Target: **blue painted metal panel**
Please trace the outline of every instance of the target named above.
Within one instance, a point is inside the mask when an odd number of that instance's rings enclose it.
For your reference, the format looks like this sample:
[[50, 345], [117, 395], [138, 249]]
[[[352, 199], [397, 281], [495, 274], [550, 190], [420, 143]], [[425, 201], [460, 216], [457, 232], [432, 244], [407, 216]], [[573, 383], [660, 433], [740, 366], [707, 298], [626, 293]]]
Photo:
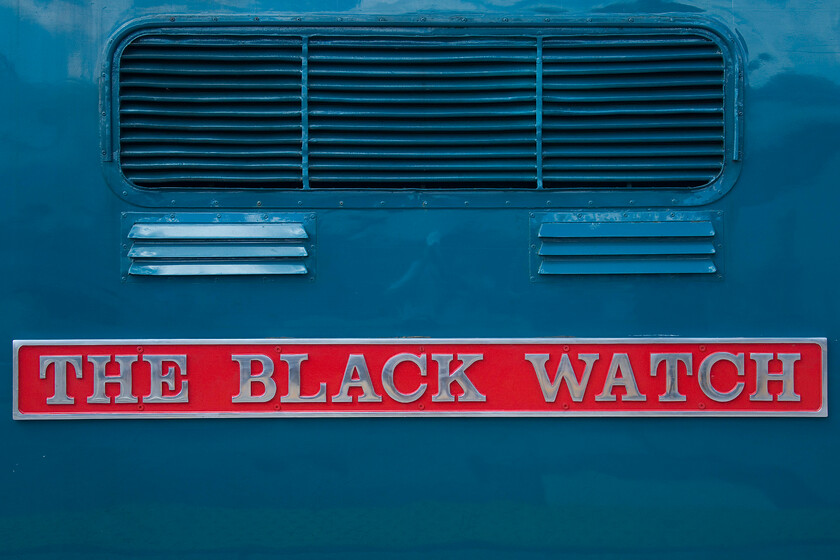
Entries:
[[[840, 270], [835, 221], [840, 171], [840, 7], [828, 0], [645, 1], [593, 3], [576, 0], [536, 5], [493, 0], [461, 3], [456, 11], [435, 0], [365, 2], [292, 0], [283, 4], [234, 0], [217, 5], [187, 0], [174, 9], [151, 0], [132, 2], [1, 0], [0, 5], [0, 171], [7, 200], [0, 207], [0, 237], [3, 241], [0, 369], [10, 373], [12, 338], [507, 337], [569, 336], [828, 337], [830, 379], [836, 376], [840, 309], [835, 280]], [[420, 27], [436, 17], [455, 25], [490, 18], [493, 25], [567, 21], [577, 27], [626, 19], [628, 24], [702, 18], [736, 35], [744, 50], [744, 90], [733, 96], [731, 112], [744, 120], [743, 138], [729, 140], [742, 169], [728, 192], [648, 195], [628, 191], [601, 197], [583, 191], [560, 198], [549, 189], [523, 200], [508, 193], [407, 192], [390, 196], [348, 191], [275, 196], [272, 203], [280, 210], [318, 212], [318, 275], [315, 281], [226, 278], [121, 282], [122, 212], [159, 211], [160, 196], [110, 189], [102, 171], [101, 115], [100, 90], [108, 39], [132, 18], [179, 19], [184, 12], [206, 24], [219, 16], [293, 25], [298, 17], [330, 26], [359, 20], [381, 29], [403, 21]], [[493, 557], [574, 558], [836, 558], [840, 553], [840, 486], [835, 475], [840, 454], [838, 418], [812, 419], [407, 419], [76, 422], [13, 422], [9, 413], [0, 423], [0, 554], [12, 558], [208, 558], [297, 556], [302, 558]], [[530, 213], [560, 206], [584, 212], [600, 208], [665, 211], [690, 204], [723, 215], [726, 275], [713, 281], [698, 275], [563, 277], [557, 282], [528, 281]], [[241, 192], [172, 194], [164, 205], [183, 211], [261, 211], [267, 194]], [[11, 409], [10, 382], [0, 385], [0, 408]], [[829, 381], [829, 402], [837, 398], [836, 383]]]

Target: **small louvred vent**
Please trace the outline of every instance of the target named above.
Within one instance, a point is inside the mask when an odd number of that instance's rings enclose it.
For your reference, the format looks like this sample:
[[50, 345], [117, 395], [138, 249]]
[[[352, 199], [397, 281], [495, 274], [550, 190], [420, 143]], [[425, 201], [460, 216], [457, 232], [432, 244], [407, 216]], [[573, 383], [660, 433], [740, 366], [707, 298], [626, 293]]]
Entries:
[[730, 50], [711, 33], [698, 28], [574, 29], [415, 28], [354, 29], [343, 32], [302, 26], [288, 27], [156, 30], [139, 33], [118, 52], [118, 164], [128, 182], [142, 188], [198, 189], [295, 188], [410, 189], [453, 188], [585, 190], [592, 189], [689, 189], [708, 185], [719, 177], [736, 140], [728, 131], [735, 121], [723, 111], [736, 98], [725, 89], [733, 62]]
[[296, 214], [233, 214], [205, 215], [188, 214], [127, 214], [124, 218], [127, 239], [124, 264], [124, 275], [139, 277], [179, 276], [306, 275], [311, 272], [314, 223], [313, 217]]
[[722, 243], [713, 218], [707, 214], [685, 214], [675, 218], [649, 213], [642, 213], [629, 218], [618, 214], [587, 215], [580, 218], [569, 215], [555, 214], [539, 215], [532, 219], [532, 255], [536, 260], [531, 263], [542, 278], [560, 275], [665, 274], [711, 274], [719, 272], [717, 250]]
[[140, 187], [184, 188], [191, 187], [217, 188], [232, 187], [295, 187], [301, 184], [301, 39], [264, 36], [176, 36], [148, 35], [132, 41], [122, 53], [119, 79], [121, 166], [127, 179]]
[[447, 185], [503, 182], [508, 186], [533, 184], [536, 179], [536, 40], [498, 37], [443, 38], [439, 37], [393, 38], [371, 37], [313, 37], [309, 46], [309, 178], [314, 186], [345, 186], [349, 183], [438, 187]]
[[719, 46], [708, 38], [697, 35], [603, 36], [581, 35], [546, 39], [543, 48], [543, 176], [546, 187], [697, 187], [709, 183], [721, 172], [724, 160], [724, 75], [724, 60]]

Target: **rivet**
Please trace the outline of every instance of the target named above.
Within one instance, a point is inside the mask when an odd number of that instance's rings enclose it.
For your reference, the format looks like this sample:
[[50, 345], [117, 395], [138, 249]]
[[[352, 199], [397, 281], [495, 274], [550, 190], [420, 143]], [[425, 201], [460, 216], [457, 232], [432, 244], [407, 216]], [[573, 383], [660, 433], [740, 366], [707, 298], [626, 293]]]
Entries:
[[107, 151], [103, 150], [101, 151], [102, 155], [104, 155], [107, 153], [105, 152]]
[[127, 191], [123, 190], [122, 193], [123, 196], [126, 196], [128, 194]]
[[127, 249], [127, 244], [122, 244], [122, 248], [125, 249]]
[[529, 216], [532, 218], [536, 217], [535, 216], [535, 214], [533, 213], [529, 213]]
[[384, 206], [385, 205], [385, 201], [380, 201], [380, 205]]
[[302, 205], [302, 201], [298, 201], [297, 203], [299, 207], [300, 206]]
[[582, 214], [581, 213], [577, 213], [576, 215], [578, 218], [582, 218]]
[[174, 199], [170, 201], [170, 205], [174, 206], [176, 203], [176, 202]]
[[563, 348], [564, 351], [569, 351], [569, 347], [568, 345], [564, 345]]
[[551, 21], [551, 19], [550, 18], [546, 18], [543, 20], [547, 23]]
[[127, 213], [126, 212], [122, 212], [121, 215], [124, 219], [127, 215]]
[[420, 20], [420, 22], [425, 22], [426, 20], [426, 18], [425, 17], [421, 17]]
[[706, 349], [707, 348], [703, 345], [700, 345], [699, 348], [700, 351], [705, 351]]
[[314, 213], [310, 213], [312, 214], [309, 214], [309, 218], [312, 219], [316, 218]]
[[675, 217], [675, 213], [673, 212], [671, 212], [670, 215], [671, 217]]
[[144, 410], [144, 405], [140, 404], [137, 406], [138, 410]]
[[549, 201], [548, 199], [546, 202], [546, 205], [550, 205], [551, 203], [550, 199]]
[[630, 17], [629, 19], [628, 17], [628, 22], [634, 22], [634, 18]]
[[340, 16], [338, 19], [339, 22], [342, 22], [343, 20], [342, 16], [341, 18]]
[[505, 203], [508, 207], [511, 203], [510, 201], [506, 201]]
[[510, 21], [508, 19], [508, 18], [502, 18], [504, 19], [501, 21], [506, 22]]
[[427, 207], [428, 206], [428, 202], [427, 201], [423, 201], [422, 205], [423, 207]]
[[282, 348], [279, 346], [275, 346], [274, 350], [279, 353], [280, 351], [281, 353]]
[[339, 205], [342, 206], [344, 205], [344, 202], [343, 201], [339, 201]]
[[531, 248], [532, 250], [536, 249], [536, 245], [535, 244], [531, 244]]
[[630, 200], [629, 203], [630, 204], [634, 204], [634, 200]]
[[255, 17], [254, 20], [255, 21], [259, 21], [260, 19], [259, 17]]
[[295, 20], [297, 21], [301, 21], [302, 18], [300, 17], [296, 17]]
[[418, 407], [420, 410], [424, 410], [425, 407], [424, 404], [419, 404]]
[[267, 214], [263, 214], [262, 217], [262, 219], [266, 220], [268, 219], [268, 215]]
[[564, 410], [568, 410], [569, 409], [569, 405], [568, 403], [564, 403], [563, 402], [562, 407]]
[[280, 410], [280, 408], [281, 408], [279, 404], [274, 404], [274, 409], [276, 410]]
[[218, 21], [218, 17], [214, 17], [213, 16], [212, 21], [216, 22]]
[[126, 276], [122, 276], [121, 279], [124, 283], [127, 280]]
[[592, 206], [594, 202], [591, 199], [589, 202], [588, 200], [588, 205], [591, 206]]
[[104, 71], [101, 75], [101, 77], [104, 77], [102, 78], [106, 77], [106, 73]]
[[464, 202], [465, 207], [469, 206], [469, 202], [467, 201]]
[[701, 410], [706, 408], [706, 405], [703, 403], [699, 403], [698, 406]]
[[590, 22], [590, 23], [592, 22], [592, 18], [586, 18], [586, 22]]
[[310, 276], [310, 281], [314, 281], [315, 279], [315, 278], [313, 275], [311, 278]]
[[176, 218], [175, 217], [175, 214], [173, 213], [171, 213], [169, 217], [172, 219]]
[[379, 19], [380, 22], [385, 22], [386, 20], [385, 18], [381, 17]]
[[261, 201], [257, 201], [256, 205], [259, 206], [263, 205], [262, 204], [262, 202]]
[[138, 346], [137, 348], [137, 352], [140, 353], [144, 352], [143, 351], [143, 347], [142, 346]]
[[104, 111], [102, 111], [101, 114], [102, 116], [106, 116], [106, 112]]
[[220, 219], [221, 218], [221, 214], [219, 213], [217, 213], [216, 216], [217, 219]]
[[175, 21], [175, 17], [171, 17], [169, 18], [170, 22], [174, 22]]

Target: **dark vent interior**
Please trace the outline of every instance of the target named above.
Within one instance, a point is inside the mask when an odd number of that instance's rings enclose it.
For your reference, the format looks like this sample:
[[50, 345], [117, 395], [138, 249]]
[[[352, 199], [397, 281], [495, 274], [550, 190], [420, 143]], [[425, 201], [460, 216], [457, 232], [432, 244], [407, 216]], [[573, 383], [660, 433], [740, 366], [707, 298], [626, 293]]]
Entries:
[[717, 42], [701, 32], [641, 30], [601, 33], [566, 32], [548, 36], [502, 35], [449, 36], [444, 34], [327, 36], [320, 34], [290, 36], [253, 32], [202, 34], [191, 32], [141, 35], [128, 43], [119, 60], [119, 159], [126, 179], [138, 187], [183, 189], [302, 188], [500, 188], [504, 189], [693, 188], [707, 185], [721, 173], [724, 162], [724, 57]]

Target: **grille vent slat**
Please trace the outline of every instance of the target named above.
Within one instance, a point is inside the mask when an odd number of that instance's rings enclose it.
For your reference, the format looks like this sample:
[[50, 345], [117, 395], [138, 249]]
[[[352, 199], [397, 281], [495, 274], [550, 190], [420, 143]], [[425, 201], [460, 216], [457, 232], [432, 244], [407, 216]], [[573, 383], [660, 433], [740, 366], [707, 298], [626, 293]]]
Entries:
[[298, 36], [278, 35], [276, 30], [200, 33], [184, 30], [141, 35], [127, 43], [119, 61], [119, 160], [125, 178], [139, 187], [183, 189], [290, 188], [536, 188], [561, 189], [692, 188], [707, 185], [721, 174], [725, 160], [725, 58], [720, 45], [703, 31], [642, 29], [591, 33], [566, 30], [534, 36], [454, 33], [331, 35], [318, 31]]

